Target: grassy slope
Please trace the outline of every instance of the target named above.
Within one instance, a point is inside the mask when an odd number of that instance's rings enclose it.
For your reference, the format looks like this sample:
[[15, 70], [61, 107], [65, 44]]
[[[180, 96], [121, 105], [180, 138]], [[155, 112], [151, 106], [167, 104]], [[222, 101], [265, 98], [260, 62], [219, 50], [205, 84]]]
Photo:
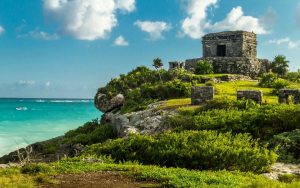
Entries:
[[[263, 101], [264, 103], [273, 104], [277, 104], [278, 102], [278, 97], [273, 93], [273, 89], [271, 88], [263, 88], [258, 86], [258, 82], [256, 81], [237, 81], [233, 82], [227, 82], [215, 84], [215, 89], [216, 93], [215, 98], [226, 98], [234, 100], [236, 99], [236, 94], [237, 90], [259, 90], [263, 91], [263, 96], [264, 94]], [[176, 108], [184, 106], [188, 106], [192, 103], [190, 98], [186, 98], [184, 99], [172, 99], [167, 101], [161, 108], [167, 108], [165, 109], [172, 108]], [[295, 88], [299, 89], [300, 88], [300, 84], [296, 83], [291, 83], [290, 88]], [[191, 106], [191, 108], [196, 108], [195, 106]]]
[[166, 168], [154, 166], [145, 166], [131, 163], [123, 164], [114, 164], [92, 163], [84, 162], [78, 158], [70, 160], [65, 160], [50, 164], [42, 164], [26, 167], [26, 173], [31, 175], [21, 174], [20, 169], [0, 170], [0, 186], [5, 187], [34, 187], [39, 182], [51, 182], [50, 178], [54, 175], [59, 174], [74, 174], [87, 172], [104, 171], [116, 171], [132, 177], [138, 180], [153, 180], [159, 182], [164, 186], [173, 187], [230, 187], [299, 187], [300, 184], [295, 182], [291, 184], [282, 183], [270, 180], [265, 178], [261, 175], [257, 175], [250, 173], [233, 172], [223, 171], [199, 171], [176, 168]]

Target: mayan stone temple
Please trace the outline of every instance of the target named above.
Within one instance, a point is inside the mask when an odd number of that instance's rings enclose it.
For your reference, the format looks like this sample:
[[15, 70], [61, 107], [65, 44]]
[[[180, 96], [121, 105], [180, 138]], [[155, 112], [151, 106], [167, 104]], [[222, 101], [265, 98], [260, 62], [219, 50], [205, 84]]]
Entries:
[[261, 72], [264, 72], [268, 70], [268, 60], [264, 59], [257, 59], [257, 39], [256, 34], [252, 32], [240, 31], [228, 31], [224, 32], [216, 33], [211, 33], [206, 35], [202, 38], [203, 48], [203, 58], [189, 59], [184, 62], [170, 62], [170, 69], [178, 67], [184, 68], [190, 71], [194, 71], [196, 65], [198, 61], [203, 60], [207, 60], [213, 64], [215, 73], [241, 74], [255, 77], [257, 75]]

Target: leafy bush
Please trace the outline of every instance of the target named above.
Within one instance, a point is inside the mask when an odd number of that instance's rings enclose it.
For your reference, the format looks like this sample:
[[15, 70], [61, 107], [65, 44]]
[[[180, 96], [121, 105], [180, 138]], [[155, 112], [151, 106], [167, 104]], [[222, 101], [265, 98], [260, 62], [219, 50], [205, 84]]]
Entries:
[[253, 137], [265, 140], [270, 139], [274, 135], [294, 130], [295, 129], [300, 129], [300, 105], [268, 105], [260, 106], [246, 103], [242, 102], [240, 106], [230, 102], [227, 107], [225, 102], [218, 107], [224, 109], [208, 109], [212, 107], [204, 107], [203, 109], [192, 115], [180, 115], [174, 116], [167, 120], [166, 123], [177, 131], [188, 130], [216, 130], [224, 132], [232, 131], [234, 133], [250, 133]]
[[300, 181], [300, 177], [296, 176], [298, 175], [290, 174], [281, 174], [283, 175], [279, 175], [278, 180], [282, 182], [289, 183]]
[[296, 71], [298, 72], [290, 72], [286, 74], [284, 78], [290, 81], [300, 83], [300, 70]]
[[278, 78], [276, 74], [272, 72], [267, 73], [263, 74], [259, 81], [259, 86], [268, 88], [272, 88], [274, 84], [277, 80]]
[[28, 164], [22, 167], [21, 169], [21, 173], [25, 174], [29, 174], [33, 175], [41, 173], [51, 173], [49, 172], [53, 171], [50, 166], [47, 165], [42, 163], [37, 163], [39, 164], [31, 163], [33, 164]]
[[279, 90], [287, 87], [288, 85], [289, 87], [289, 82], [285, 80], [281, 79], [279, 79], [275, 81], [272, 87], [274, 88], [274, 89], [273, 93], [278, 94], [278, 92]]
[[86, 153], [101, 155], [109, 155], [117, 161], [138, 161], [144, 164], [156, 164], [164, 166], [173, 166], [194, 169], [214, 169], [212, 170], [222, 169], [248, 171], [263, 172], [269, 169], [270, 165], [274, 163], [277, 157], [275, 153], [266, 149], [266, 147], [260, 147], [257, 140], [254, 140], [246, 134], [238, 134], [233, 136], [229, 133], [220, 133], [212, 131], [186, 131], [188, 132], [176, 133], [167, 133], [155, 136], [133, 135], [125, 139], [119, 139], [96, 145], [92, 145], [87, 149]]
[[112, 129], [109, 125], [101, 125], [99, 121], [97, 120], [93, 120], [92, 122], [88, 122], [84, 125], [74, 130], [72, 130], [66, 133], [64, 138], [64, 142], [66, 143], [75, 144], [79, 143], [85, 145], [91, 145], [91, 144], [103, 142], [109, 139], [112, 139], [116, 137]]
[[212, 74], [214, 73], [213, 69], [214, 70], [213, 64], [211, 62], [204, 60], [197, 62], [195, 69], [195, 73], [198, 74]]
[[288, 163], [300, 163], [300, 129], [298, 129], [291, 132], [287, 132], [277, 135], [275, 135], [273, 139], [270, 142], [270, 147], [271, 145], [273, 149], [274, 148], [277, 146], [279, 146], [278, 150], [279, 156], [279, 161], [285, 162]]
[[125, 103], [122, 109], [123, 113], [135, 111], [142, 110], [146, 109], [149, 104], [157, 101], [162, 100], [178, 98], [186, 98], [191, 96], [191, 83], [183, 82], [179, 80], [175, 79], [175, 80], [167, 82], [155, 84], [144, 84], [142, 85], [138, 88], [130, 91], [127, 96]]

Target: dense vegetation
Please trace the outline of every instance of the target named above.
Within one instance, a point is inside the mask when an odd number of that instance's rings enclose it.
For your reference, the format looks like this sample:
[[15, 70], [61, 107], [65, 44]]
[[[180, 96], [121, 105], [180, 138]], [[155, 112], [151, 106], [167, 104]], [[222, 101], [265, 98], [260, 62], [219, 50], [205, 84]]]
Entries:
[[190, 109], [189, 111], [183, 110], [180, 115], [171, 117], [166, 123], [167, 123], [177, 130], [217, 130], [223, 132], [233, 131], [231, 133], [250, 133], [254, 138], [258, 138], [265, 140], [272, 138], [272, 136], [280, 133], [294, 130], [300, 128], [300, 105], [265, 105], [261, 106], [253, 104], [253, 103], [229, 101], [216, 100], [199, 109]]
[[257, 140], [252, 140], [247, 134], [238, 134], [233, 136], [229, 133], [220, 133], [212, 131], [187, 131], [189, 132], [173, 133], [167, 133], [155, 136], [133, 135], [126, 139], [119, 139], [101, 144], [97, 145], [94, 145], [87, 149], [86, 153], [91, 154], [105, 155], [110, 156], [114, 159], [121, 162], [128, 161], [138, 161], [144, 164], [153, 164], [170, 167], [171, 166], [193, 169], [209, 170], [220, 170], [224, 169], [245, 171], [264, 172], [276, 161], [277, 156], [273, 151], [269, 151], [264, 147], [260, 147]]

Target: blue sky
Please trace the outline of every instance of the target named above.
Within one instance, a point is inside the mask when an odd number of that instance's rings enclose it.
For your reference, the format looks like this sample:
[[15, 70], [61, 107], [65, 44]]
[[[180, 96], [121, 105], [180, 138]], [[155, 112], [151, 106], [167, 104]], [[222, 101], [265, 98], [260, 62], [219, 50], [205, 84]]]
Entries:
[[279, 0], [171, 0], [26, 0], [0, 0], [0, 97], [43, 97], [92, 98], [98, 87], [102, 86], [112, 78], [129, 71], [139, 65], [151, 66], [152, 60], [156, 57], [161, 57], [167, 69], [168, 61], [189, 59], [202, 56], [202, 47], [200, 38], [206, 33], [227, 30], [250, 30], [258, 33], [258, 57], [271, 59], [278, 54], [284, 54], [291, 62], [291, 69], [296, 70], [300, 67], [300, 0], [291, 0], [287, 1]]

